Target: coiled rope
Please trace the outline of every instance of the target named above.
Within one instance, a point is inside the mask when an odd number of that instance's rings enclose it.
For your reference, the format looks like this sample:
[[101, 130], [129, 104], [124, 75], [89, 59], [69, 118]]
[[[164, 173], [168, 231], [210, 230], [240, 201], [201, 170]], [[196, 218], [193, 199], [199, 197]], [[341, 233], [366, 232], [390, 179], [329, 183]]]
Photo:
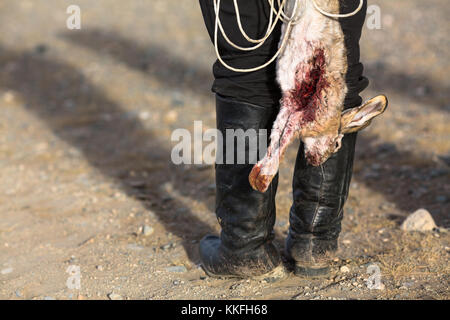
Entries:
[[[275, 0], [268, 0], [271, 10], [268, 26], [265, 35], [260, 39], [252, 39], [245, 31], [242, 25], [239, 8], [237, 0], [233, 0], [236, 14], [237, 23], [242, 36], [249, 42], [256, 45], [248, 47], [239, 46], [229, 39], [222, 25], [220, 18], [220, 6], [221, 0], [213, 0], [214, 4], [215, 16], [214, 44], [216, 55], [221, 64], [231, 71], [245, 73], [257, 71], [266, 67], [275, 61], [284, 49], [293, 26], [298, 23], [296, 16], [300, 0], [277, 0], [278, 10], [275, 7]], [[228, 44], [237, 49], [243, 51], [252, 51], [257, 49], [262, 46], [269, 37], [270, 37], [279, 21], [286, 23], [286, 28], [284, 36], [278, 50], [270, 60], [259, 66], [252, 68], [245, 69], [239, 68], [235, 68], [227, 64], [222, 58], [219, 51], [218, 42], [218, 31], [220, 31], [223, 37]], [[344, 18], [354, 16], [360, 11], [363, 6], [364, 0], [360, 0], [359, 6], [352, 12], [347, 14], [334, 14], [326, 12], [317, 5], [316, 0], [311, 0], [316, 10], [325, 16], [332, 18]], [[291, 16], [288, 15], [286, 7], [288, 1], [294, 1], [294, 5]], [[274, 20], [274, 14], [276, 15]]]

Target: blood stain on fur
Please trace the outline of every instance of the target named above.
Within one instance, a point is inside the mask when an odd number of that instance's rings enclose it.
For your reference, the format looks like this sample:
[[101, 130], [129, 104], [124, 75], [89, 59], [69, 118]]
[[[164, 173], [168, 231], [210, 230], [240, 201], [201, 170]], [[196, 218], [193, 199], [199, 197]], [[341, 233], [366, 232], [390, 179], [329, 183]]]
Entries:
[[303, 75], [299, 75], [302, 71], [300, 67], [297, 73], [295, 88], [283, 99], [284, 104], [291, 107], [295, 111], [302, 111], [302, 123], [313, 122], [316, 118], [317, 112], [321, 105], [320, 100], [320, 95], [323, 89], [329, 86], [329, 84], [325, 77], [325, 67], [326, 65], [324, 51], [323, 49], [317, 49], [314, 54], [310, 64], [310, 69]]

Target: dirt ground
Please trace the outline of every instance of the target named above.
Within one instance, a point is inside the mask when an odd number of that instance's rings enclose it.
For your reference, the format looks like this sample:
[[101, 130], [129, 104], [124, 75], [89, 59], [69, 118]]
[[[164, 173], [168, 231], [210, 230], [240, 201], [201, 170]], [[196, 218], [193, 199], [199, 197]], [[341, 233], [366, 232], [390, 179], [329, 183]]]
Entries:
[[[449, 299], [450, 203], [450, 132], [449, 23], [450, 7], [446, 0], [377, 0], [370, 3], [380, 5], [382, 26], [380, 30], [363, 29], [362, 58], [372, 85], [364, 92], [365, 99], [384, 92], [390, 99], [390, 108], [359, 136], [354, 175], [340, 239], [341, 252], [330, 279], [309, 280], [292, 276], [278, 283], [249, 280], [217, 280], [207, 278], [198, 266], [197, 244], [203, 235], [219, 232], [214, 210], [214, 172], [211, 166], [175, 166], [170, 161], [172, 131], [177, 128], [193, 129], [194, 120], [203, 120], [205, 130], [215, 126], [214, 97], [210, 92], [212, 63], [215, 58], [195, 0], [110, 1], [102, 0], [2, 0], [0, 7], [0, 299], [396, 299]], [[296, 147], [292, 145], [280, 170], [280, 184], [277, 196], [276, 243], [282, 249], [288, 226], [288, 212], [291, 202], [291, 180]], [[440, 228], [428, 233], [405, 233], [398, 228], [405, 218], [420, 207], [429, 210]], [[68, 30], [66, 8], [71, 4], [80, 5], [82, 12], [82, 30]], [[367, 268], [372, 263], [379, 266], [384, 290], [369, 289], [366, 284], [369, 274]], [[80, 288], [67, 287], [68, 266], [78, 266], [81, 273]], [[154, 229], [146, 235], [141, 231], [144, 224]]]

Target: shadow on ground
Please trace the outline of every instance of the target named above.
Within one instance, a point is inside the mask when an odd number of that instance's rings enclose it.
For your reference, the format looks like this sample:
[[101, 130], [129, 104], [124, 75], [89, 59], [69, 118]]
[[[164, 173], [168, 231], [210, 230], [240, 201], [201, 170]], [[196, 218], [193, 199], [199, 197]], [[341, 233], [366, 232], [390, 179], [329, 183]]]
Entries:
[[[211, 71], [200, 70], [176, 58], [168, 50], [152, 46], [147, 47], [140, 45], [116, 32], [113, 33], [102, 29], [91, 29], [78, 32], [66, 32], [61, 34], [62, 38], [68, 40], [77, 46], [81, 46], [97, 52], [103, 55], [107, 55], [127, 65], [131, 68], [140, 71], [157, 78], [171, 88], [187, 89], [199, 95], [207, 95], [210, 91]], [[443, 111], [450, 111], [449, 98], [450, 88], [435, 81], [426, 75], [409, 75], [402, 72], [391, 70], [381, 61], [374, 64], [366, 64], [365, 69], [366, 75], [370, 78], [371, 88], [376, 91], [384, 92], [389, 91], [425, 104]]]
[[[409, 152], [401, 151], [394, 145], [385, 144], [377, 138], [360, 133], [358, 145], [359, 151], [356, 161], [363, 168], [379, 167], [372, 175], [362, 172], [355, 172], [356, 180], [365, 183], [375, 192], [381, 193], [389, 201], [396, 204], [397, 208], [401, 210], [410, 211], [425, 206], [431, 210], [438, 223], [448, 224], [446, 213], [450, 207], [449, 200], [442, 202], [442, 196], [448, 193], [450, 176], [447, 165], [425, 158], [420, 158]], [[164, 49], [153, 46], [146, 47], [137, 44], [133, 41], [118, 34], [99, 29], [76, 32], [64, 33], [60, 35], [75, 45], [81, 46], [103, 55], [107, 55], [131, 67], [157, 79], [169, 87], [188, 90], [199, 95], [209, 94], [210, 71], [201, 70], [193, 70], [192, 66], [174, 57]], [[412, 90], [424, 85], [426, 91], [424, 97], [416, 99], [430, 104], [439, 110], [445, 110], [442, 100], [450, 90], [434, 82], [425, 75], [421, 76], [411, 77], [403, 73], [391, 72], [379, 64], [366, 68], [372, 82], [372, 87], [379, 92], [392, 91], [409, 98]], [[436, 197], [441, 200], [437, 202]]]
[[154, 45], [148, 46], [141, 45], [132, 40], [125, 37], [116, 32], [111, 32], [99, 29], [90, 29], [77, 32], [66, 32], [59, 35], [64, 39], [70, 41], [73, 45], [83, 47], [91, 50], [103, 56], [108, 56], [120, 62], [125, 64], [130, 68], [144, 73], [149, 76], [156, 78], [167, 87], [176, 90], [186, 90], [201, 96], [211, 97], [211, 91], [210, 89], [212, 76], [211, 71], [201, 70], [181, 60], [165, 49]]
[[423, 74], [410, 75], [404, 72], [389, 70], [387, 66], [381, 62], [373, 64], [365, 65], [365, 74], [370, 80], [370, 88], [375, 91], [386, 92], [394, 92], [402, 97], [409, 99], [413, 99], [416, 103], [420, 103], [433, 108], [439, 111], [443, 111], [450, 112], [450, 87], [444, 85]]
[[[22, 98], [27, 109], [36, 115], [60, 138], [81, 151], [90, 164], [106, 176], [112, 177], [128, 196], [138, 199], [149, 209], [155, 212], [167, 231], [183, 239], [183, 244], [191, 261], [197, 261], [197, 250], [191, 242], [212, 231], [208, 225], [200, 220], [181, 203], [177, 202], [162, 186], [168, 181], [180, 192], [191, 187], [186, 185], [188, 179], [192, 183], [211, 179], [209, 172], [171, 165], [170, 156], [170, 141], [164, 141], [152, 131], [144, 128], [137, 116], [124, 110], [116, 103], [107, 98], [104, 93], [93, 85], [76, 69], [66, 64], [45, 58], [43, 54], [32, 52], [17, 52], [0, 46], [0, 65], [3, 69], [0, 74], [0, 89], [13, 90]], [[128, 174], [131, 170], [138, 173], [145, 171], [150, 173], [145, 183], [136, 184], [133, 177]]]
[[[450, 191], [450, 170], [445, 161], [435, 159], [425, 155], [421, 158], [415, 153], [399, 150], [395, 145], [381, 141], [377, 137], [359, 134], [355, 163], [357, 169], [354, 174], [355, 180], [368, 186], [372, 191], [382, 194], [385, 199], [393, 204], [402, 211], [411, 212], [423, 207], [430, 211], [439, 226], [450, 227], [450, 222], [448, 214], [450, 207], [450, 200], [447, 195]], [[405, 217], [387, 211], [388, 218], [392, 218], [399, 223], [403, 221]]]

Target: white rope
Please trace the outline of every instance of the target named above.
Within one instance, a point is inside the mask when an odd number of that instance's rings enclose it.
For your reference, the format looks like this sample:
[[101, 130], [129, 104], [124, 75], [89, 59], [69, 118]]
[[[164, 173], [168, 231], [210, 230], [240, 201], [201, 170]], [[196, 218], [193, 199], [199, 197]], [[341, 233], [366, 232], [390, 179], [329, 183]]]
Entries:
[[[236, 13], [237, 24], [242, 35], [247, 41], [256, 45], [248, 47], [242, 47], [230, 40], [223, 27], [220, 18], [220, 6], [221, 0], [213, 0], [216, 18], [215, 19], [214, 44], [216, 55], [221, 64], [231, 71], [247, 73], [260, 70], [266, 67], [275, 61], [284, 49], [293, 26], [297, 23], [296, 16], [298, 5], [300, 0], [277, 0], [279, 9], [277, 11], [275, 7], [274, 0], [268, 0], [271, 10], [269, 21], [265, 35], [260, 39], [251, 39], [243, 28], [238, 5], [237, 0], [233, 0]], [[218, 46], [218, 31], [220, 31], [223, 37], [228, 44], [237, 49], [243, 51], [252, 51], [257, 49], [263, 45], [273, 32], [277, 24], [280, 20], [287, 25], [284, 36], [278, 50], [271, 59], [262, 65], [252, 68], [245, 69], [232, 67], [223, 60], [220, 54]], [[327, 17], [334, 18], [346, 18], [357, 14], [363, 6], [364, 0], [360, 0], [360, 3], [357, 9], [350, 13], [346, 14], [334, 14], [326, 12], [317, 5], [316, 0], [311, 0], [316, 10]], [[286, 5], [286, 1], [295, 1], [293, 10], [291, 16], [288, 16], [285, 9]], [[273, 20], [273, 15], [276, 14], [275, 20]]]
[[[255, 40], [255, 39], [250, 38], [244, 30], [242, 26], [241, 18], [240, 16], [239, 7], [237, 3], [237, 0], [233, 0], [236, 13], [236, 18], [239, 29], [246, 40], [252, 43], [259, 43], [265, 41], [271, 33], [272, 25], [275, 25], [280, 17], [281, 13], [281, 9], [277, 14], [277, 19], [274, 23], [273, 20], [273, 16], [274, 12], [272, 9], [270, 15], [268, 27], [265, 35], [263, 38]], [[272, 8], [273, 6], [273, 1], [275, 0], [268, 0]]]
[[[263, 45], [265, 41], [269, 38], [277, 24], [280, 18], [281, 14], [281, 10], [277, 12], [277, 16], [275, 22], [272, 21], [273, 10], [271, 16], [271, 17], [267, 31], [265, 36], [261, 39], [256, 40], [250, 39], [243, 29], [240, 21], [240, 17], [239, 10], [237, 6], [237, 2], [235, 2], [236, 8], [237, 8], [236, 15], [240, 31], [244, 36], [248, 38], [247, 41], [251, 42], [258, 43], [257, 45], [250, 47], [243, 47], [236, 44], [230, 40], [223, 28], [220, 18], [218, 20], [216, 17], [216, 24], [218, 24], [220, 30], [222, 35], [228, 44], [237, 49], [243, 51], [251, 51], [255, 50]], [[216, 6], [216, 0], [214, 0], [215, 9], [216, 13], [219, 6]], [[269, 4], [272, 0], [269, 0]], [[287, 0], [283, 0], [284, 3]], [[220, 5], [220, 0], [218, 4]]]
[[[235, 68], [227, 64], [222, 58], [219, 52], [218, 43], [218, 29], [220, 29], [225, 40], [232, 46], [238, 49], [246, 51], [249, 50], [254, 50], [255, 47], [259, 47], [264, 44], [264, 41], [269, 37], [277, 23], [278, 19], [276, 19], [272, 26], [271, 25], [269, 29], [272, 31], [262, 39], [265, 39], [257, 45], [252, 48], [243, 48], [238, 46], [231, 41], [226, 35], [221, 25], [219, 14], [220, 10], [220, 4], [221, 0], [213, 0], [215, 9], [216, 16], [216, 20], [214, 36], [214, 45], [217, 57], [220, 62], [228, 69], [235, 72], [244, 72], [244, 73], [257, 71], [262, 69], [274, 62], [284, 49], [285, 46], [292, 27], [293, 18], [294, 18], [297, 7], [297, 1], [295, 2], [294, 11], [287, 25], [286, 29], [286, 33], [278, 50], [272, 58], [264, 64], [257, 67], [245, 69]], [[277, 16], [278, 18], [280, 16], [286, 2], [286, 0], [283, 0], [283, 2], [279, 9]], [[273, 2], [269, 0], [271, 7], [275, 10]], [[241, 27], [241, 33], [245, 33]]]

